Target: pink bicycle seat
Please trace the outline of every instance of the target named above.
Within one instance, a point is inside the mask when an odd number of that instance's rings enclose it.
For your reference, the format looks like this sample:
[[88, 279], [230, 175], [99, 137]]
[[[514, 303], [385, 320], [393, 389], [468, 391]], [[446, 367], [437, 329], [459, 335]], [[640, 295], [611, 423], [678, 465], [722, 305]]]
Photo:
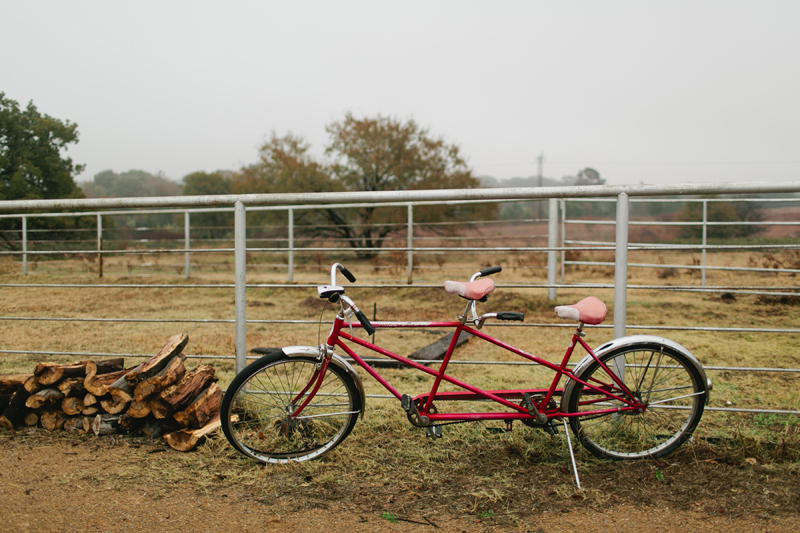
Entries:
[[490, 278], [483, 278], [475, 281], [466, 283], [453, 281], [445, 281], [444, 285], [445, 291], [451, 294], [455, 294], [470, 300], [480, 300], [494, 291], [495, 287], [494, 281]]
[[581, 322], [593, 325], [601, 324], [606, 317], [608, 312], [606, 305], [599, 299], [591, 296], [581, 300], [577, 304], [564, 306], [559, 306], [555, 307], [555, 311], [559, 318]]

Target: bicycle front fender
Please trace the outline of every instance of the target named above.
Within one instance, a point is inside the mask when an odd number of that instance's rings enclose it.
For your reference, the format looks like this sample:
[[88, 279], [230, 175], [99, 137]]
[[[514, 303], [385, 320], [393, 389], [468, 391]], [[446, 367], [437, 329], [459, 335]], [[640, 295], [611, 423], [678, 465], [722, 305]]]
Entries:
[[[712, 383], [707, 377], [701, 364], [689, 350], [676, 342], [665, 338], [649, 335], [635, 335], [618, 338], [608, 342], [593, 350], [595, 355], [599, 358], [612, 351], [637, 345], [647, 348], [658, 350], [663, 347], [667, 347], [685, 356], [699, 373], [706, 386], [706, 394], [705, 403], [708, 405]], [[562, 411], [568, 405], [570, 396], [577, 382], [570, 378], [565, 384], [562, 399]], [[595, 360], [588, 353], [574, 368], [573, 373], [578, 376]]]
[[[358, 389], [362, 407], [360, 417], [363, 421], [366, 400], [364, 387], [360, 378], [353, 367], [343, 358], [337, 354], [332, 354], [330, 364], [334, 364], [347, 372], [353, 379]], [[302, 346], [290, 346], [284, 347], [280, 350], [288, 357], [310, 356], [320, 358], [320, 347]]]

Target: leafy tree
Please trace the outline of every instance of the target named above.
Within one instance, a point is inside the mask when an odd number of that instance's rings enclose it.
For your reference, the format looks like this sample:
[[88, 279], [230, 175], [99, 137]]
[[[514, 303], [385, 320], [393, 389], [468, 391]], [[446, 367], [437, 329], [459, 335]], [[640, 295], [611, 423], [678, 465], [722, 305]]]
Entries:
[[[78, 142], [77, 125], [68, 121], [62, 121], [40, 113], [31, 101], [23, 111], [15, 100], [7, 99], [4, 92], [0, 92], [0, 200], [78, 198], [84, 197], [74, 180], [75, 176], [82, 171], [84, 165], [75, 165], [69, 157], [62, 156], [62, 150], [66, 150], [70, 144]], [[68, 217], [63, 219], [30, 217], [27, 227], [33, 232], [44, 230], [61, 230], [79, 227], [89, 223], [88, 219]], [[21, 225], [17, 219], [1, 219], [0, 224], [0, 241], [5, 248], [18, 249], [21, 238]], [[62, 232], [49, 234], [35, 233], [37, 239], [47, 240], [63, 238], [66, 234]]]
[[[330, 139], [324, 151], [331, 161], [329, 165], [315, 160], [309, 153], [309, 146], [302, 137], [290, 134], [280, 137], [275, 134], [261, 147], [259, 163], [244, 169], [234, 180], [234, 193], [272, 192], [384, 191], [453, 188], [477, 188], [480, 181], [472, 175], [457, 146], [448, 144], [442, 138], [434, 138], [412, 120], [403, 122], [387, 117], [357, 119], [349, 112], [344, 119], [326, 127]], [[338, 209], [323, 206], [319, 209], [299, 211], [296, 216], [298, 229], [310, 235], [344, 239], [353, 248], [379, 249], [390, 235], [405, 229], [406, 211], [400, 208], [393, 209], [369, 207]], [[466, 220], [491, 210], [490, 206], [477, 204], [458, 206], [435, 206], [414, 208], [415, 223], [432, 223], [444, 220]], [[375, 251], [362, 251], [357, 254], [364, 257], [374, 257]]]
[[578, 172], [574, 185], [578, 186], [585, 185], [604, 185], [606, 181], [605, 179], [601, 178], [599, 172], [592, 168], [588, 167]]
[[17, 102], [5, 97], [5, 93], [0, 92], [0, 200], [30, 199], [78, 198], [83, 197], [73, 178], [83, 170], [83, 165], [74, 165], [71, 158], [61, 156], [61, 149], [67, 150], [67, 145], [78, 142], [77, 125], [68, 120], [64, 122], [39, 112], [31, 100], [25, 110], [21, 110]]
[[[707, 202], [707, 218], [709, 222], [755, 222], [763, 220], [763, 214], [759, 205], [752, 202], [715, 202]], [[763, 230], [761, 226], [746, 225], [712, 225], [707, 227], [707, 237], [711, 239], [726, 239], [752, 236]], [[687, 202], [675, 217], [675, 221], [692, 222], [703, 222], [703, 209], [702, 202]], [[702, 225], [681, 227], [680, 235], [685, 238], [698, 239], [702, 238]], [[719, 196], [710, 196], [706, 198], [715, 199]]]
[[180, 184], [174, 182], [161, 175], [154, 175], [141, 170], [131, 170], [117, 174], [111, 170], [105, 170], [95, 174], [92, 181], [82, 184], [82, 188], [87, 197], [94, 198], [127, 197], [142, 197], [175, 196], [180, 194], [181, 190]]
[[[183, 195], [219, 195], [232, 194], [232, 181], [227, 172], [218, 171], [213, 173], [201, 172], [194, 172], [183, 177]], [[200, 213], [191, 215], [192, 234], [200, 238], [222, 238], [228, 233], [234, 222], [234, 213], [216, 212], [214, 213]]]

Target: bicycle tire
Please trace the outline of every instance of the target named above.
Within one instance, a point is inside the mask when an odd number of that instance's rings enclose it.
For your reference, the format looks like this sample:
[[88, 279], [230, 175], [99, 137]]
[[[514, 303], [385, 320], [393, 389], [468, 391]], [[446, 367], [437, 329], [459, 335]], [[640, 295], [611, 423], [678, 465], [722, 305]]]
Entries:
[[298, 462], [316, 458], [329, 451], [343, 441], [350, 433], [362, 408], [361, 399], [354, 381], [344, 370], [333, 364], [329, 364], [322, 384], [314, 397], [296, 419], [290, 416], [295, 409], [291, 402], [306, 386], [314, 373], [319, 360], [310, 356], [287, 357], [282, 351], [264, 356], [248, 366], [233, 379], [224, 396], [221, 406], [221, 423], [225, 436], [234, 449], [251, 458], [264, 463], [279, 463]]
[[[576, 437], [593, 455], [617, 460], [655, 458], [669, 454], [690, 438], [702, 415], [707, 392], [706, 382], [696, 367], [685, 355], [667, 346], [661, 347], [645, 344], [635, 344], [610, 351], [599, 358], [611, 369], [614, 358], [625, 357], [624, 382], [637, 398], [648, 403], [643, 413], [626, 411], [580, 417], [570, 417], [570, 425]], [[606, 408], [620, 402], [612, 400], [597, 404], [597, 393], [577, 382], [566, 403], [568, 413], [577, 413]], [[598, 381], [608, 386], [614, 394], [625, 396], [595, 360], [576, 376], [583, 381], [598, 386]]]

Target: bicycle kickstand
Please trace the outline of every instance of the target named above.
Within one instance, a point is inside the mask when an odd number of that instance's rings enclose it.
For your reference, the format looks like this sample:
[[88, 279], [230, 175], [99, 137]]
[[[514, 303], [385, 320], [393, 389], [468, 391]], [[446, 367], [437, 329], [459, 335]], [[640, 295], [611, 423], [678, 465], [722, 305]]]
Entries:
[[571, 440], [567, 426], [566, 418], [562, 418], [564, 426], [564, 431], [566, 436], [572, 464], [573, 470], [575, 477], [576, 483], [578, 490], [582, 490], [582, 489], [576, 464], [573, 448], [571, 442]]

